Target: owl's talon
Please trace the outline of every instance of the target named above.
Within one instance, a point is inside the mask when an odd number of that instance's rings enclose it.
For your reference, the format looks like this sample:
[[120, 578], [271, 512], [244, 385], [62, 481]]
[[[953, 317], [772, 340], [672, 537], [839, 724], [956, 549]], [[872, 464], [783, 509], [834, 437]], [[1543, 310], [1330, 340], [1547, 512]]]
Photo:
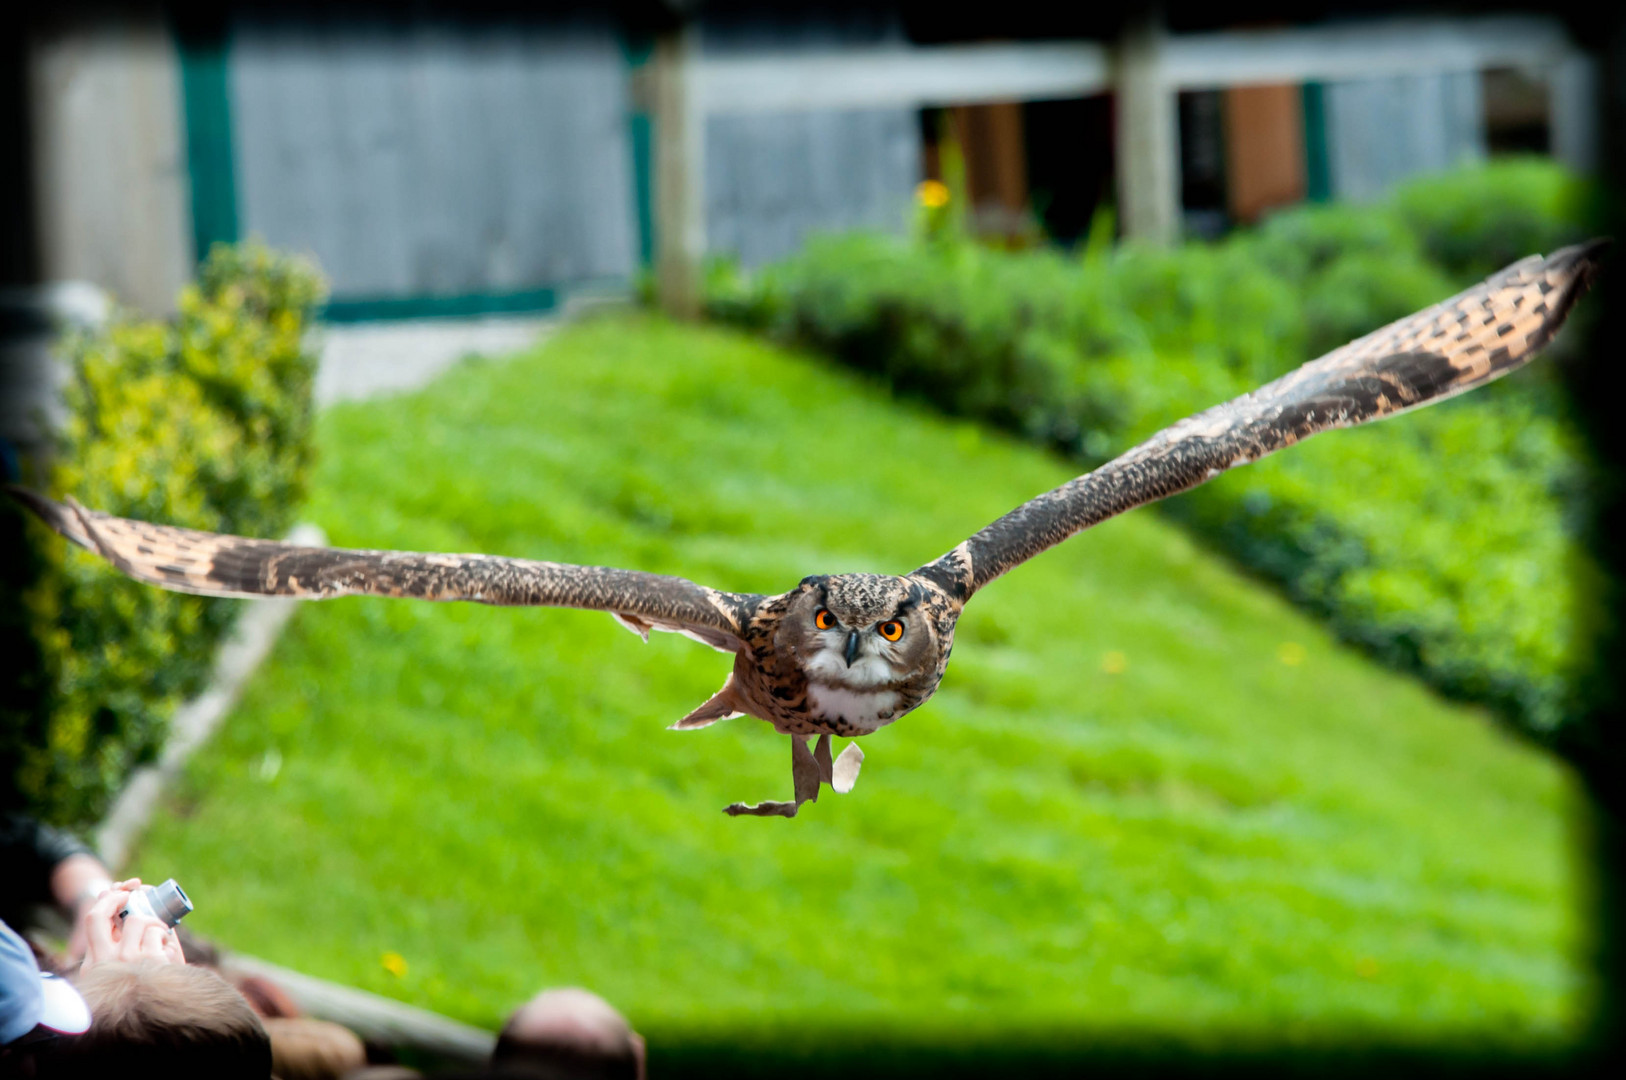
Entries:
[[[798, 736], [792, 736], [791, 741], [794, 802], [768, 801], [757, 804], [733, 803], [723, 810], [731, 816], [775, 816], [794, 817], [803, 803], [817, 800], [821, 777], [821, 764], [809, 749], [806, 740]], [[828, 761], [827, 735], [820, 744]]]
[[765, 801], [757, 804], [734, 803], [724, 808], [724, 812], [730, 816], [774, 816], [795, 817], [801, 803], [780, 801]]

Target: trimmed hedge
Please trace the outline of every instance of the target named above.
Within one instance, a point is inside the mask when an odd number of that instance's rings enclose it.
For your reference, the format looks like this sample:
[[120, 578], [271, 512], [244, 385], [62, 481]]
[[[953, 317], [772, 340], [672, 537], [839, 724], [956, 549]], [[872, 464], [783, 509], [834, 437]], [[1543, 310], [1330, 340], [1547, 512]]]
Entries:
[[[47, 481], [52, 491], [117, 515], [257, 536], [286, 532], [303, 497], [311, 461], [312, 388], [316, 359], [304, 342], [309, 311], [321, 300], [324, 286], [312, 266], [253, 243], [215, 248], [181, 296], [174, 321], [152, 321], [121, 314], [102, 330], [69, 335], [60, 346], [74, 373], [68, 391], [69, 419]], [[30, 565], [23, 592], [0, 600], [24, 613], [24, 655], [0, 694], [0, 768], [8, 778], [9, 800], [54, 821], [82, 825], [100, 816], [132, 767], [154, 758], [163, 743], [168, 715], [179, 701], [200, 689], [238, 604], [169, 592], [134, 583], [31, 523], [25, 537]], [[6, 530], [23, 530], [21, 515], [13, 512]]]
[[[1312, 357], [1446, 296], [1521, 255], [1551, 249], [1584, 236], [1588, 190], [1549, 162], [1520, 160], [1418, 181], [1379, 206], [1307, 205], [1214, 244], [1159, 251], [1093, 243], [1080, 255], [999, 253], [935, 228], [909, 240], [871, 235], [828, 238], [749, 279], [719, 265], [710, 276], [708, 306], [712, 315], [824, 350], [945, 411], [988, 421], [1096, 465], [1185, 415], [1252, 389]], [[1573, 637], [1594, 622], [1601, 573], [1579, 540], [1590, 467], [1548, 360], [1483, 390], [1387, 424], [1326, 435], [1162, 504], [1164, 509], [1331, 620], [1340, 634], [1457, 696], [1493, 703], [1529, 732], [1551, 736], [1575, 713], [1587, 651]], [[1573, 350], [1584, 333], [1570, 331], [1551, 352]]]

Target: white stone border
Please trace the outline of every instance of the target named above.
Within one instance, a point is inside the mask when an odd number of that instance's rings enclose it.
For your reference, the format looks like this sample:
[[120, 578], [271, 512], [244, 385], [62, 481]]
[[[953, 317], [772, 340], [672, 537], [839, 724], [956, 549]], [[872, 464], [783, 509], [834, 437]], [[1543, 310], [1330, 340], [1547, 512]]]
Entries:
[[221, 969], [228, 974], [262, 976], [289, 993], [297, 1005], [309, 1015], [342, 1024], [365, 1039], [396, 1048], [410, 1047], [469, 1068], [487, 1064], [496, 1042], [495, 1034], [436, 1013], [349, 986], [325, 980], [243, 954], [227, 953], [221, 959]]
[[[150, 820], [164, 789], [177, 777], [191, 755], [214, 733], [241, 693], [248, 678], [266, 657], [299, 601], [288, 597], [251, 601], [219, 649], [210, 682], [202, 693], [177, 709], [171, 721], [169, 735], [157, 763], [135, 770], [92, 837], [92, 845], [109, 868], [120, 871]], [[326, 535], [314, 524], [298, 524], [286, 538], [291, 543], [314, 546], [326, 544]]]

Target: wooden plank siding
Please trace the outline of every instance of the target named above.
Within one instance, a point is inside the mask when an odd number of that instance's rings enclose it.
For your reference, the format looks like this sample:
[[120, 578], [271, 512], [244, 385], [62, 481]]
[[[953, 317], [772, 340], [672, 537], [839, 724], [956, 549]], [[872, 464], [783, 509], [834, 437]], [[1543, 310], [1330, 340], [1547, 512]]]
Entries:
[[709, 252], [732, 254], [748, 267], [791, 255], [814, 233], [864, 228], [900, 231], [906, 226], [913, 189], [922, 176], [920, 122], [911, 110], [892, 108], [710, 117], [705, 126], [706, 241]]
[[811, 109], [794, 105], [765, 109], [760, 94], [753, 109], [733, 110], [718, 107], [726, 97], [710, 80], [736, 67], [815, 54], [849, 54], [903, 44], [902, 27], [891, 12], [853, 10], [839, 15], [760, 12], [701, 14], [697, 106], [703, 116], [705, 244], [708, 252], [735, 256], [744, 266], [756, 266], [795, 253], [812, 234], [865, 228], [900, 231], [906, 226], [913, 190], [924, 174], [918, 112], [911, 105], [880, 101], [854, 107], [834, 103]]
[[557, 284], [629, 277], [637, 265], [638, 235], [629, 137], [626, 62], [610, 22], [557, 25], [370, 21], [292, 22], [246, 19], [234, 25], [230, 46], [230, 88], [242, 231], [317, 256], [339, 302], [382, 303], [410, 298], [492, 301], [484, 310], [512, 308], [515, 298], [541, 301]]
[[1439, 73], [1424, 73], [1328, 82], [1322, 88], [1330, 194], [1335, 198], [1362, 202], [1380, 198], [1397, 183], [1415, 175], [1448, 169], [1486, 156], [1486, 125], [1480, 73], [1471, 70]]

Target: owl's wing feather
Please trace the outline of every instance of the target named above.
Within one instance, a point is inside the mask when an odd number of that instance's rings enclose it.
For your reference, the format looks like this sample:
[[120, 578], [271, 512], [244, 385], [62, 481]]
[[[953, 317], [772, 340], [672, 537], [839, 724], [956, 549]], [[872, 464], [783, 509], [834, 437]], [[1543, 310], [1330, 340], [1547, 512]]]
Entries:
[[1094, 524], [1135, 507], [1190, 489], [1233, 467], [1248, 464], [1321, 431], [1355, 425], [1407, 411], [1470, 390], [1521, 367], [1549, 341], [1588, 286], [1608, 241], [1594, 241], [1519, 261], [1463, 293], [1360, 338], [1252, 392], [1178, 422], [1101, 467], [1025, 503], [918, 572], [965, 599], [1007, 571]]
[[60, 504], [19, 487], [7, 491], [68, 539], [100, 555], [131, 578], [176, 591], [219, 597], [283, 596], [315, 600], [354, 594], [440, 601], [471, 601], [495, 605], [567, 607], [607, 611], [645, 638], [650, 628], [684, 633], [725, 652], [738, 652], [743, 624], [761, 597], [713, 590], [676, 577], [636, 571], [473, 554], [442, 554], [303, 546], [153, 524], [87, 510], [71, 500]]

